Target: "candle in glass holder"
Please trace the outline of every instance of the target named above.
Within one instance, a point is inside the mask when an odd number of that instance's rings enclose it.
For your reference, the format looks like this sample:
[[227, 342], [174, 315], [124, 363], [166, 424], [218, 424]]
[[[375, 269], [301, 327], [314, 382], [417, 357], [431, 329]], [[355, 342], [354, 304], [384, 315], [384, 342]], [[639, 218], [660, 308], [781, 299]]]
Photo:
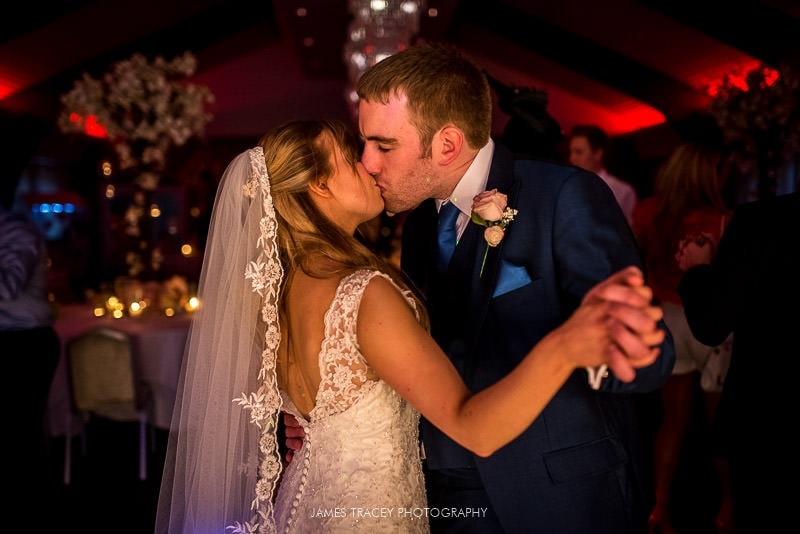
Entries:
[[102, 317], [106, 315], [110, 309], [108, 302], [108, 298], [114, 294], [109, 284], [104, 282], [100, 284], [100, 289], [97, 291], [88, 288], [85, 292], [85, 300], [92, 303], [92, 314], [96, 317]]
[[199, 298], [195, 296], [191, 296], [193, 297], [190, 297], [185, 305], [185, 310], [188, 312], [193, 312], [197, 310], [199, 308], [200, 304]]
[[106, 308], [111, 315], [115, 318], [119, 318], [122, 317], [124, 310], [124, 305], [122, 301], [114, 295], [107, 297], [106, 304]]
[[131, 317], [136, 317], [140, 316], [146, 307], [144, 301], [132, 301], [129, 307], [128, 312]]

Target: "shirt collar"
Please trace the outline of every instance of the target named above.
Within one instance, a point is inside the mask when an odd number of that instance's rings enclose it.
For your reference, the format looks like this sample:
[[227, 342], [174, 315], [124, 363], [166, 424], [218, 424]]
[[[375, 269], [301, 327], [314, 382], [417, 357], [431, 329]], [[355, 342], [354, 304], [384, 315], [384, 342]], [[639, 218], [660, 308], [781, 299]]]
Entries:
[[463, 176], [459, 181], [453, 192], [448, 199], [441, 200], [436, 199], [437, 211], [445, 201], [449, 201], [455, 204], [459, 208], [460, 212], [465, 214], [470, 215], [472, 211], [472, 206], [474, 197], [485, 190], [487, 182], [493, 154], [494, 144], [493, 140], [490, 138], [487, 144], [481, 148]]

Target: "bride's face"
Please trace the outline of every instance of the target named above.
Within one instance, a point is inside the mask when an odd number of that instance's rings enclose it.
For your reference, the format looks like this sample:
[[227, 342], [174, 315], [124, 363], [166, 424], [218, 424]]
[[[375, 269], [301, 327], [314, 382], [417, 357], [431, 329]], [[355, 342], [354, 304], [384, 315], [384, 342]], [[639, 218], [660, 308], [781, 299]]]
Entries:
[[359, 225], [378, 216], [384, 210], [384, 202], [379, 188], [374, 179], [366, 170], [360, 161], [353, 166], [346, 160], [340, 148], [336, 147], [332, 154], [334, 173], [326, 182], [326, 187], [330, 194], [323, 198], [321, 207], [332, 221], [350, 233], [354, 233]]

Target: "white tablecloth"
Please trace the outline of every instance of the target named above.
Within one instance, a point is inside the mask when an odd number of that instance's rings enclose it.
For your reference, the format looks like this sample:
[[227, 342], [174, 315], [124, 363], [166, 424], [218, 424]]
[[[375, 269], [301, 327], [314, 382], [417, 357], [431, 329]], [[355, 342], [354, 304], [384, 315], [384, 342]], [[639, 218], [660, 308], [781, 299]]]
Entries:
[[176, 317], [157, 316], [125, 317], [117, 320], [107, 316], [99, 318], [93, 316], [91, 306], [84, 304], [62, 306], [54, 327], [61, 340], [61, 355], [49, 395], [46, 425], [50, 435], [63, 435], [67, 433], [70, 425], [70, 405], [67, 370], [64, 350], [66, 343], [71, 337], [97, 326], [109, 326], [126, 332], [132, 337], [135, 365], [140, 378], [151, 387], [154, 398], [153, 424], [160, 428], [168, 429], [175, 400], [184, 348], [191, 320], [190, 316], [184, 314]]

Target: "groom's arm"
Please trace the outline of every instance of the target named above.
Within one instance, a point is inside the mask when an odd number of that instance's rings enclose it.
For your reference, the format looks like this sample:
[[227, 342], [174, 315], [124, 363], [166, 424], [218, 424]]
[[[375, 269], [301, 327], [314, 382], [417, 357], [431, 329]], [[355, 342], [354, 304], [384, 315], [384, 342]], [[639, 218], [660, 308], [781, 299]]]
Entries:
[[[578, 305], [594, 286], [610, 275], [630, 265], [634, 265], [643, 269], [643, 262], [634, 236], [608, 186], [600, 179], [590, 173], [576, 171], [561, 181], [553, 203], [552, 228], [553, 262], [560, 294], [568, 308]], [[660, 355], [652, 365], [638, 369], [634, 381], [624, 382], [616, 379], [612, 373], [602, 381], [600, 388], [604, 391], [623, 392], [647, 392], [656, 390], [669, 378], [674, 362], [674, 348], [671, 336], [667, 329], [667, 336], [660, 346]], [[666, 330], [663, 320], [660, 326]]]

